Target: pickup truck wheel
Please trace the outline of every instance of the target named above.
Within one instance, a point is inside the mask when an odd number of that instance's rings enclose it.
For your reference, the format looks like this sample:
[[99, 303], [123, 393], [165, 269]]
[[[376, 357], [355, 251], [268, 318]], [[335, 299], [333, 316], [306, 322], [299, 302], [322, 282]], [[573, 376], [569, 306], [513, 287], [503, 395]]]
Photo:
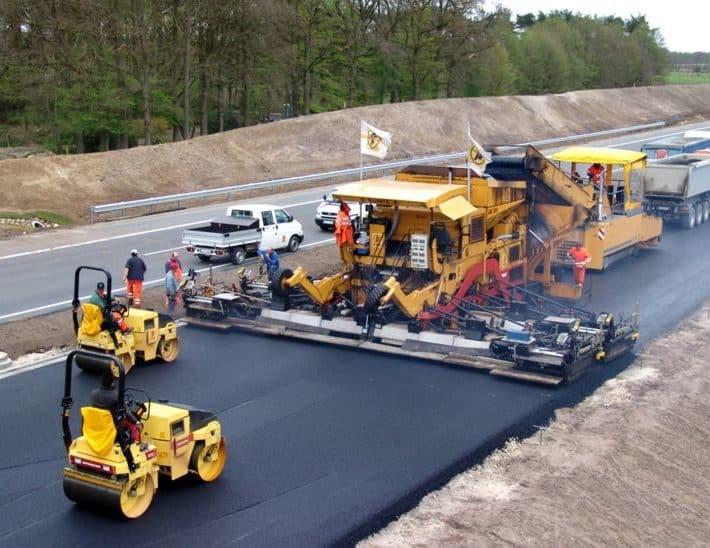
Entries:
[[210, 255], [198, 254], [198, 257], [199, 261], [206, 263], [210, 262], [211, 258], [211, 256]]
[[294, 235], [290, 238], [290, 239], [287, 247], [290, 252], [296, 252], [299, 248], [300, 244], [300, 240], [298, 236]]
[[686, 214], [682, 215], [680, 219], [681, 226], [685, 229], [691, 229], [695, 226], [695, 222], [696, 216], [694, 207], [691, 206]]
[[230, 254], [230, 260], [232, 264], [237, 265], [241, 264], [246, 258], [246, 251], [242, 248], [237, 248], [232, 250]]

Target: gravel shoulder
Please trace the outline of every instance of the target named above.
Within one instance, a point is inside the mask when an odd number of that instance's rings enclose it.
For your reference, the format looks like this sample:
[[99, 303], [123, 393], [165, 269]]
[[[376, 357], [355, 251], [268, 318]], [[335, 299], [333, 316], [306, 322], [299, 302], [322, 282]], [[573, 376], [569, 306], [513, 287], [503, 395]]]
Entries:
[[522, 441], [512, 440], [478, 466], [458, 476], [440, 490], [427, 495], [417, 507], [359, 545], [363, 547], [469, 545], [607, 545], [668, 546], [707, 545], [710, 534], [710, 462], [707, 457], [710, 434], [710, 371], [706, 365], [710, 347], [710, 304], [673, 331], [649, 344], [626, 371], [603, 385], [577, 407], [559, 410], [551, 424], [537, 435]]

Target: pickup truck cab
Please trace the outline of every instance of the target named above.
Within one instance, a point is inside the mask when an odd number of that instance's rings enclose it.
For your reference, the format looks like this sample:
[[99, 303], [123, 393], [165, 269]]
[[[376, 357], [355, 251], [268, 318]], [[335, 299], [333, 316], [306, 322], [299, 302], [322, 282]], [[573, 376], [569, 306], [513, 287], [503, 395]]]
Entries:
[[[323, 231], [333, 231], [335, 227], [335, 220], [339, 210], [340, 204], [340, 200], [336, 200], [331, 193], [328, 195], [323, 195], [323, 201], [318, 205], [315, 216], [315, 222]], [[350, 218], [356, 230], [359, 225], [360, 219], [360, 213], [361, 207], [359, 203], [347, 203], [350, 208]], [[367, 215], [365, 207], [367, 205], [363, 203], [362, 208], [363, 218]]]
[[213, 257], [229, 258], [233, 264], [239, 264], [244, 261], [248, 254], [255, 252], [260, 248], [287, 249], [291, 251], [297, 251], [304, 237], [302, 225], [283, 209], [276, 206], [257, 204], [247, 204], [228, 207], [226, 216], [213, 219], [208, 225], [183, 230], [183, 242], [188, 252], [192, 253], [205, 263]]
[[251, 217], [258, 220], [261, 237], [260, 248], [265, 249], [287, 249], [293, 252], [297, 251], [304, 238], [303, 228], [300, 222], [296, 220], [284, 209], [277, 206], [262, 204], [242, 204], [228, 207], [226, 216], [235, 217]]

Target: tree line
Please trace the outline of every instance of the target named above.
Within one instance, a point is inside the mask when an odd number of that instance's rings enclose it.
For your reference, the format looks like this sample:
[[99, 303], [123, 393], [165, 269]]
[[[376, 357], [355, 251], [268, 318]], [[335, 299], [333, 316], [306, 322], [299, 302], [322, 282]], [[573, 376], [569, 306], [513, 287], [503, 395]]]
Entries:
[[17, 139], [38, 140], [60, 151], [85, 152], [184, 139], [257, 123], [274, 115], [302, 115], [356, 106], [432, 98], [561, 92], [575, 89], [651, 85], [667, 68], [667, 53], [658, 32], [641, 16], [628, 19], [589, 17], [566, 11], [523, 15], [515, 18], [503, 7], [486, 13], [480, 0], [4, 0], [0, 5], [0, 129]]

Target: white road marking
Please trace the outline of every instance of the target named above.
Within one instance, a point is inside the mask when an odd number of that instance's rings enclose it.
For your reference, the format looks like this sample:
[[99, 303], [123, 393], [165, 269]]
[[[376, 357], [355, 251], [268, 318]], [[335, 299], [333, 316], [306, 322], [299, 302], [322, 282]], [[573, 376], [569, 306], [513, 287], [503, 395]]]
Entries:
[[301, 247], [299, 248], [306, 248], [335, 241], [335, 238], [331, 238], [323, 240], [322, 240], [299, 246]]
[[184, 246], [180, 246], [176, 247], [173, 247], [156, 251], [145, 253], [143, 253], [143, 256], [150, 256], [176, 250], [183, 249]]
[[[73, 300], [67, 300], [11, 313], [0, 316], [0, 321], [28, 314], [50, 310], [54, 308], [62, 307], [71, 304]], [[334, 237], [299, 246], [305, 248], [328, 243], [334, 241]], [[161, 278], [144, 282], [144, 287], [148, 287], [163, 283], [165, 278]], [[232, 266], [230, 262], [211, 267], [213, 271], [227, 267]], [[112, 293], [117, 294], [124, 293], [127, 287], [123, 286], [118, 288], [112, 289]], [[195, 272], [200, 273], [210, 270], [210, 266], [195, 270]], [[80, 296], [80, 300], [87, 300], [91, 295]]]
[[278, 206], [282, 208], [297, 207], [305, 205], [309, 205], [322, 202], [322, 199], [317, 199], [319, 200], [314, 200], [302, 202], [280, 206]]
[[65, 361], [68, 353], [67, 351], [55, 357], [47, 360], [39, 360], [34, 363], [25, 365], [20, 367], [12, 366], [7, 370], [0, 372], [0, 380], [30, 371]]
[[[74, 243], [36, 250], [12, 254], [4, 256], [0, 256], [0, 260], [4, 260], [43, 253], [88, 245], [138, 236], [192, 226], [209, 222], [210, 218], [199, 221], [146, 230], [97, 239]], [[278, 207], [286, 208], [319, 203], [323, 200], [314, 200], [279, 206]], [[152, 252], [150, 254], [160, 253], [158, 252]]]
[[209, 222], [209, 219], [167, 227], [159, 228], [119, 235], [103, 238], [48, 248], [37, 250], [18, 253], [0, 257], [0, 261], [8, 259], [60, 250], [99, 243], [126, 238], [147, 234], [187, 227], [203, 223]]
[[[683, 131], [677, 132], [660, 135], [656, 137], [647, 138], [643, 139], [638, 139], [633, 141], [629, 141], [608, 146], [611, 148], [619, 147], [630, 144], [634, 144], [649, 141], [649, 139], [660, 139], [677, 135], [685, 134], [684, 133], [689, 130], [685, 130]], [[696, 128], [696, 131], [700, 131], [710, 129], [710, 126], [705, 126], [707, 127]]]

